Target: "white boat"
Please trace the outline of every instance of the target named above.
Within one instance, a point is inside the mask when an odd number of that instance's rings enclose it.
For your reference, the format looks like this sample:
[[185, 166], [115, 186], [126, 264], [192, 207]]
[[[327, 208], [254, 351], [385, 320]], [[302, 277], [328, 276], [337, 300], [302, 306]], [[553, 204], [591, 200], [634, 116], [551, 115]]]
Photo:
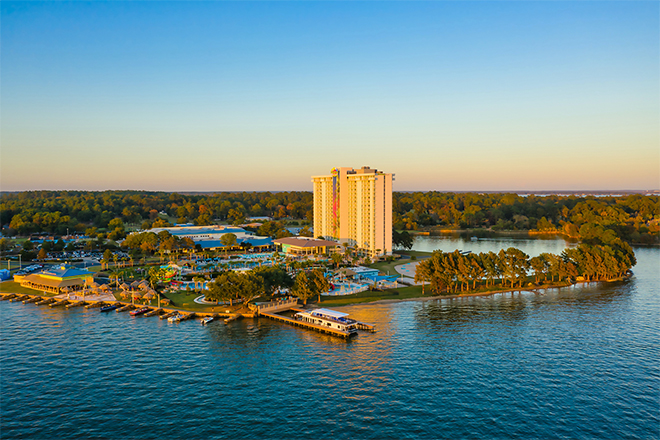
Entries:
[[178, 314], [174, 314], [176, 315], [171, 316], [168, 318], [168, 322], [179, 322], [180, 320], [182, 315]]
[[201, 324], [204, 325], [205, 325], [211, 322], [215, 319], [213, 316], [208, 316], [201, 319]]
[[322, 308], [309, 311], [305, 311], [299, 312], [294, 315], [295, 319], [305, 322], [321, 326], [339, 330], [353, 334], [357, 333], [357, 321], [349, 318], [347, 313], [339, 312]]

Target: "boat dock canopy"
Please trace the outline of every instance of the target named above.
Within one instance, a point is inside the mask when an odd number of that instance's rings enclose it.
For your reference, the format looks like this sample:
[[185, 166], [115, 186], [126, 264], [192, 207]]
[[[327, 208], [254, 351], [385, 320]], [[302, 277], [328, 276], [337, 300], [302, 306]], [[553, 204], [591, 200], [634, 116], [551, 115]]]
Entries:
[[316, 315], [323, 315], [335, 318], [341, 318], [349, 315], [347, 314], [349, 313], [344, 313], [328, 309], [324, 309], [323, 308], [319, 309], [316, 309], [311, 312], [311, 314]]

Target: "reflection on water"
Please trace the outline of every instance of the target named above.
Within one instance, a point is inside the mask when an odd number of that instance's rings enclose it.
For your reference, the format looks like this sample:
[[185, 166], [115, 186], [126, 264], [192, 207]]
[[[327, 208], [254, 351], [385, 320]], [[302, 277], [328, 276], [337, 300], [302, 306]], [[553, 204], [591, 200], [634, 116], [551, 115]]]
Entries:
[[[379, 303], [342, 308], [359, 320], [376, 324], [377, 331], [346, 341], [266, 319], [244, 319], [226, 325], [221, 321], [202, 327], [196, 320], [175, 324], [155, 319], [76, 308], [69, 310], [0, 302], [2, 438], [137, 438], [224, 437], [293, 438], [476, 438], [658, 438], [659, 348], [659, 249], [635, 249], [639, 262], [633, 279], [624, 283], [583, 285], [546, 291], [542, 294], [524, 293], [457, 299]], [[543, 252], [560, 244], [545, 241]]]

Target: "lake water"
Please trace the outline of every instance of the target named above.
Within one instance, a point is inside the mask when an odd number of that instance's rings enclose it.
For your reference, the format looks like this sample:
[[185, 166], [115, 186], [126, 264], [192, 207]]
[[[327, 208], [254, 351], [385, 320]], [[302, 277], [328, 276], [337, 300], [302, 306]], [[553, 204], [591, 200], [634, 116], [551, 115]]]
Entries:
[[[13, 438], [301, 438], [569, 438], [574, 439], [659, 438], [660, 249], [636, 247], [638, 261], [632, 281], [613, 284], [597, 284], [547, 291], [544, 295], [520, 294], [453, 300], [415, 301], [345, 307], [355, 318], [376, 324], [377, 333], [364, 333], [348, 342], [264, 319], [202, 325], [195, 321], [172, 324], [156, 319], [74, 308], [70, 310], [0, 302], [1, 374], [1, 438]], [[507, 240], [477, 241], [424, 237], [415, 239], [416, 249], [436, 248], [481, 251], [517, 246], [532, 255], [547, 251], [558, 253], [565, 245], [562, 240]]]

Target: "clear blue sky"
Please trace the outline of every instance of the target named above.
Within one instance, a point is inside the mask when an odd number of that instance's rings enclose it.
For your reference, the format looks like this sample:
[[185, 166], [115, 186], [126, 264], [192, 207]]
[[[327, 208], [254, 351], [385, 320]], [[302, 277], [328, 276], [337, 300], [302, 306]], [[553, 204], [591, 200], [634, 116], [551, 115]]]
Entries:
[[256, 190], [311, 190], [310, 175], [327, 174], [332, 167], [366, 165], [396, 174], [395, 190], [651, 189], [660, 187], [660, 7], [658, 2], [310, 2], [1, 2], [1, 190], [51, 189]]

